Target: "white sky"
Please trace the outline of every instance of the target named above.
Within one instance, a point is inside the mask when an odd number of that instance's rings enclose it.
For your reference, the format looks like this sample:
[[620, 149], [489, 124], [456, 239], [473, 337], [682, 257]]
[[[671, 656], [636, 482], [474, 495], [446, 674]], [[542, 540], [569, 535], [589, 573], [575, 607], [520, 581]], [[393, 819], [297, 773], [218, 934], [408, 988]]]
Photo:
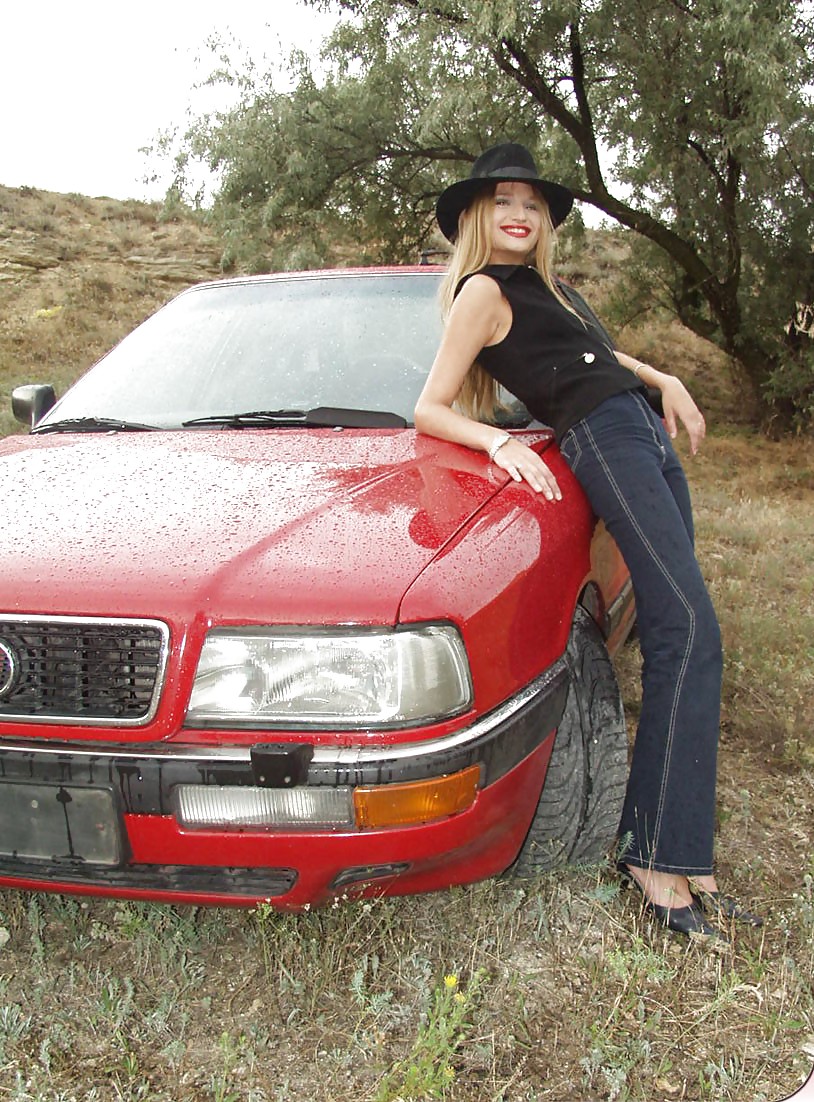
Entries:
[[237, 41], [255, 57], [284, 60], [293, 46], [314, 54], [335, 20], [295, 0], [200, 0], [187, 4], [172, 0], [140, 0], [127, 6], [88, 0], [56, 3], [51, 0], [6, 0], [0, 22], [0, 184], [10, 187], [30, 186], [45, 190], [117, 198], [162, 199], [170, 178], [166, 175], [153, 186], [142, 182], [151, 171], [167, 169], [138, 151], [153, 142], [160, 130], [183, 127], [190, 106], [195, 113], [215, 106], [211, 97], [193, 90], [194, 83], [207, 77], [213, 65], [206, 43], [214, 35]]

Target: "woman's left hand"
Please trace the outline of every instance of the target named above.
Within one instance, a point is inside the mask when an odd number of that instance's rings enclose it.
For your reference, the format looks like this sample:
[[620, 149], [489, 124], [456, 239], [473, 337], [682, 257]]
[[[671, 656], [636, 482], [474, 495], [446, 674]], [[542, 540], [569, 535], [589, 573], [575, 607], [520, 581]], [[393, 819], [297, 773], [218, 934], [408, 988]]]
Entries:
[[516, 482], [525, 481], [537, 492], [543, 494], [548, 501], [562, 501], [562, 493], [555, 476], [548, 466], [534, 450], [515, 438], [511, 438], [493, 455], [492, 462], [506, 472]]
[[659, 379], [659, 386], [662, 396], [665, 426], [670, 437], [674, 439], [677, 435], [679, 419], [685, 427], [689, 437], [691, 453], [695, 456], [706, 431], [706, 424], [703, 416], [681, 380], [674, 376], [662, 376], [663, 382]]

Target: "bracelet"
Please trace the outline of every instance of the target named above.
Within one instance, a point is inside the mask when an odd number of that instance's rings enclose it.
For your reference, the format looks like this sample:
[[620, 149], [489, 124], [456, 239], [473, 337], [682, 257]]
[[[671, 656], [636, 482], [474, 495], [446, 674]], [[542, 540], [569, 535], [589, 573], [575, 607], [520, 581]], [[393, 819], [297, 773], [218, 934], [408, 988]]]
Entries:
[[511, 438], [509, 433], [502, 433], [494, 439], [489, 449], [488, 454], [490, 462], [494, 462], [495, 457], [497, 453]]
[[633, 368], [634, 375], [638, 378], [640, 377], [640, 370], [647, 365], [641, 362], [637, 362]]

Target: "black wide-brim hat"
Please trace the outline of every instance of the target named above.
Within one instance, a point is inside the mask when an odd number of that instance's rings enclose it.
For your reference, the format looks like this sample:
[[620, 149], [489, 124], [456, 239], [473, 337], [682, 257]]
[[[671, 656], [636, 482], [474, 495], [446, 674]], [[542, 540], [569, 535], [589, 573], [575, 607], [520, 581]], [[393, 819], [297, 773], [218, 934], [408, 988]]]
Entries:
[[441, 232], [452, 243], [458, 235], [459, 216], [486, 187], [504, 181], [518, 181], [531, 184], [542, 194], [548, 205], [553, 225], [557, 226], [568, 216], [575, 198], [569, 189], [559, 184], [541, 178], [531, 153], [522, 145], [515, 143], [502, 143], [487, 150], [478, 157], [473, 164], [469, 177], [446, 188], [438, 198], [436, 206], [436, 216]]

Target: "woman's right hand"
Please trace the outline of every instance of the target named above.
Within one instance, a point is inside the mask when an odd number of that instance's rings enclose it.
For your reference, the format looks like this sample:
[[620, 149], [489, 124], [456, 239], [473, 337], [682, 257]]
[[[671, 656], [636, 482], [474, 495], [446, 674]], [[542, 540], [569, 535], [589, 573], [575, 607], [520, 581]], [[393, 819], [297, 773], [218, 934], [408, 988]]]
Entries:
[[645, 363], [617, 350], [615, 354], [621, 364], [636, 374], [637, 378], [647, 386], [656, 387], [661, 391], [664, 424], [669, 436], [674, 439], [677, 435], [679, 421], [685, 426], [689, 437], [691, 453], [695, 455], [705, 435], [706, 427], [704, 418], [685, 386], [677, 376], [667, 374]]
[[543, 493], [547, 500], [562, 500], [562, 494], [556, 479], [548, 466], [536, 452], [515, 438], [512, 438], [498, 449], [493, 460], [494, 464], [507, 472], [515, 482], [525, 481], [537, 492]]

